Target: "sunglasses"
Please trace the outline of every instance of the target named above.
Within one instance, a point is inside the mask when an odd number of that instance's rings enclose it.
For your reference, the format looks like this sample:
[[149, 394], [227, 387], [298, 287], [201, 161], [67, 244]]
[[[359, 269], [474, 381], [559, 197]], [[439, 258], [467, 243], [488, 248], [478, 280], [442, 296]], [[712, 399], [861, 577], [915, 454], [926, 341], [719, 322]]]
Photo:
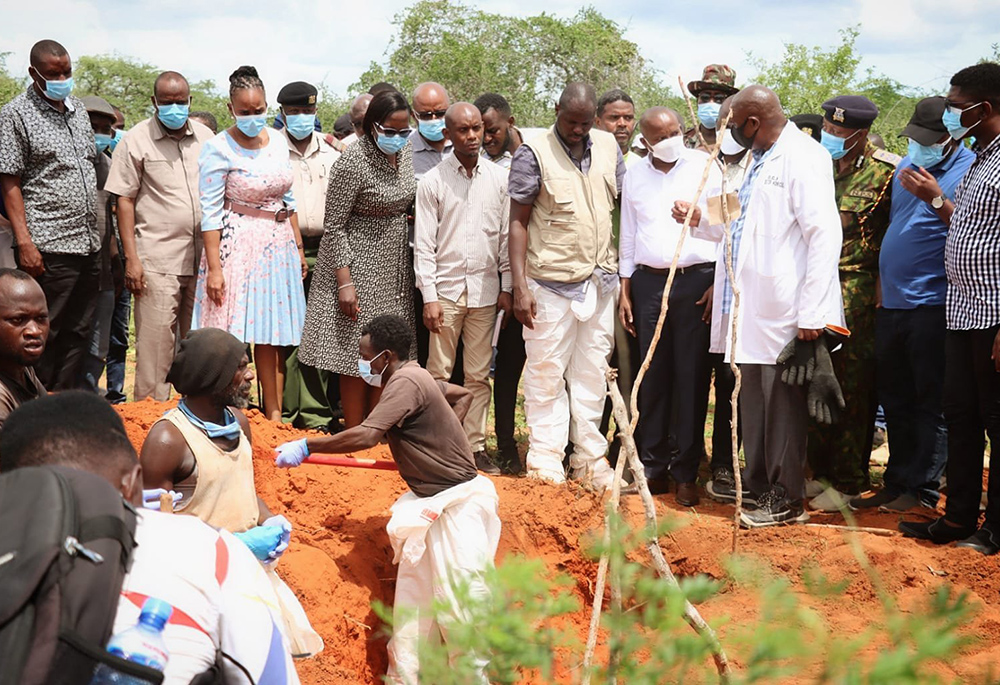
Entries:
[[377, 131], [384, 135], [391, 137], [399, 136], [402, 137], [408, 137], [412, 134], [413, 130], [410, 128], [397, 129], [385, 127], [375, 122], [374, 126]]
[[418, 112], [414, 111], [414, 116], [419, 120], [426, 121], [443, 118], [446, 114], [446, 110], [433, 110], [435, 111]]

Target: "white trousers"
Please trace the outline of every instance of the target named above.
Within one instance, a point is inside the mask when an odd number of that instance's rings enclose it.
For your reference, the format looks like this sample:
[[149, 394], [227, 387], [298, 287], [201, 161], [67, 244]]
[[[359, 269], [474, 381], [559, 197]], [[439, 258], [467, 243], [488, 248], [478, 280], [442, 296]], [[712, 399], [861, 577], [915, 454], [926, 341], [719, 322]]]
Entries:
[[[422, 641], [434, 638], [437, 630], [447, 644], [447, 630], [450, 623], [469, 620], [454, 593], [456, 585], [467, 584], [469, 598], [475, 600], [487, 597], [489, 592], [484, 579], [485, 571], [492, 566], [499, 541], [501, 524], [497, 512], [497, 500], [494, 487], [488, 479], [479, 476], [474, 481], [449, 489], [432, 498], [417, 498], [411, 493], [404, 494], [393, 508], [393, 517], [388, 528], [399, 562], [393, 610], [393, 634], [388, 644], [389, 666], [387, 676], [389, 682], [402, 685], [420, 684], [419, 646]], [[406, 521], [397, 526], [400, 518], [414, 517], [437, 515], [422, 532], [418, 523], [408, 531]], [[467, 490], [437, 513], [432, 500], [449, 497], [449, 492]], [[401, 535], [418, 537], [416, 549], [423, 547], [422, 552], [412, 553], [395, 533], [401, 529]], [[487, 660], [479, 658], [480, 677], [476, 682], [488, 684], [485, 674]], [[403, 503], [411, 508], [412, 514], [396, 507]], [[449, 608], [440, 612], [441, 604]]]
[[525, 327], [523, 331], [526, 354], [523, 382], [525, 416], [529, 431], [529, 447], [526, 462], [528, 475], [563, 483], [565, 476], [562, 464], [567, 442], [572, 441], [574, 450], [569, 460], [573, 478], [590, 477], [596, 487], [610, 487], [614, 475], [605, 458], [609, 443], [599, 429], [606, 397], [605, 374], [613, 347], [617, 289], [602, 296], [596, 279], [591, 278], [587, 302], [576, 302], [554, 293], [528, 278], [528, 285], [536, 301], [536, 313], [533, 330]]

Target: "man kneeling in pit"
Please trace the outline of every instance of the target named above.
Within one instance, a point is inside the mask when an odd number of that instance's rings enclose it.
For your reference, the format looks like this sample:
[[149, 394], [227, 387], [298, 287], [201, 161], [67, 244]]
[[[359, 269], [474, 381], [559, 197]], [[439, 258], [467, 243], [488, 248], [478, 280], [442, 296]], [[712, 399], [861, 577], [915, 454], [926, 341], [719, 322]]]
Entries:
[[[436, 625], [447, 642], [447, 623], [464, 620], [465, 615], [453, 593], [453, 582], [467, 582], [471, 599], [487, 596], [483, 575], [493, 562], [500, 536], [497, 493], [490, 479], [477, 474], [473, 453], [461, 423], [472, 402], [472, 393], [464, 388], [437, 380], [408, 356], [412, 334], [403, 318], [387, 315], [374, 318], [361, 332], [359, 368], [361, 377], [372, 386], [384, 388], [380, 401], [361, 425], [332, 436], [318, 436], [286, 443], [277, 448], [276, 465], [292, 468], [303, 463], [310, 453], [346, 453], [371, 448], [386, 436], [393, 458], [410, 490], [395, 502], [387, 529], [399, 567], [394, 602], [393, 636], [389, 643], [389, 682], [417, 684], [419, 675], [418, 642], [430, 636]], [[434, 615], [433, 599], [445, 597], [450, 607], [446, 615]], [[485, 660], [480, 659], [480, 682], [485, 683]]]

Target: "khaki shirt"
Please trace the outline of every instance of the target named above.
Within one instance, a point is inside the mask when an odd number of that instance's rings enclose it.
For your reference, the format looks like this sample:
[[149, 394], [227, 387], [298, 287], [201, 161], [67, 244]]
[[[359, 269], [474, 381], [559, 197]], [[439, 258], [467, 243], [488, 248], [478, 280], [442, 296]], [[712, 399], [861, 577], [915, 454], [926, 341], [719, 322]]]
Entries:
[[295, 199], [300, 231], [303, 236], [314, 237], [323, 235], [326, 198], [331, 166], [342, 154], [329, 144], [321, 133], [313, 132], [304, 154], [300, 153], [288, 135], [286, 129], [282, 129], [280, 133], [287, 139], [289, 150], [289, 158], [294, 174], [292, 190]]
[[196, 275], [201, 249], [198, 157], [203, 143], [213, 137], [211, 130], [196, 121], [188, 121], [183, 138], [177, 140], [167, 135], [166, 129], [154, 117], [141, 122], [127, 132], [115, 150], [105, 189], [118, 196], [132, 198], [135, 202], [135, 227], [137, 252], [145, 270], [157, 273], [181, 276]]

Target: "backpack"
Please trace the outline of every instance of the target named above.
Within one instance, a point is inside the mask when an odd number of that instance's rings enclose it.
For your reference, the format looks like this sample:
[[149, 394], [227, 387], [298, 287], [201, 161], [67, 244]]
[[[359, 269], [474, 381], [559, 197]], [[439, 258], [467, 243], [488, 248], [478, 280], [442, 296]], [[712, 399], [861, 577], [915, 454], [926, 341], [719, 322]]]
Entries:
[[163, 673], [110, 655], [105, 649], [112, 630], [124, 576], [128, 570], [135, 545], [136, 511], [107, 480], [95, 474], [61, 466], [23, 467], [0, 475], [0, 606], [0, 685], [89, 685], [99, 663], [108, 664], [118, 675], [118, 682], [140, 685], [162, 683]]

